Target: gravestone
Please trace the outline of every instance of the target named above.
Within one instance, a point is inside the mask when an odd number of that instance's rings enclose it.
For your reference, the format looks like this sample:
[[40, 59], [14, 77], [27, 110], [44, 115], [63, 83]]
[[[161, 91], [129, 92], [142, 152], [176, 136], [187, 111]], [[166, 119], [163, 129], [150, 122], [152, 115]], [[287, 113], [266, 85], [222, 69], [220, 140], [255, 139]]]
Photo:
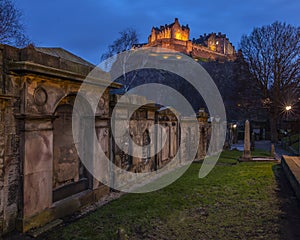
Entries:
[[250, 146], [251, 148], [250, 135], [250, 124], [248, 120], [246, 120], [245, 125], [244, 142], [244, 148], [243, 155], [241, 160], [243, 161], [247, 161], [252, 160]]
[[271, 156], [274, 157], [275, 157], [275, 148], [273, 143], [271, 146]]

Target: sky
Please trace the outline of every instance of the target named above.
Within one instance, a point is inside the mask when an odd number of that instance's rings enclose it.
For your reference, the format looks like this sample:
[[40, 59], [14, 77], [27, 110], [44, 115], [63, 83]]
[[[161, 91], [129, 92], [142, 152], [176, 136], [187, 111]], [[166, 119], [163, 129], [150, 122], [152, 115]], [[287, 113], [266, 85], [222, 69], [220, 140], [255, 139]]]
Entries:
[[100, 56], [115, 39], [119, 37], [119, 32], [129, 27], [137, 30], [140, 43], [146, 42], [153, 26], [158, 26], [173, 23], [174, 18], [178, 18], [180, 23], [184, 25], [188, 24], [190, 28], [190, 38], [196, 38], [204, 33], [219, 32], [225, 33], [238, 50], [238, 44], [242, 35], [251, 33], [253, 28], [272, 23], [277, 20], [289, 23], [295, 26], [300, 26], [300, 0], [250, 0], [246, 1], [240, 0], [188, 0], [184, 1], [170, 0], [141, 0], [137, 1], [133, 0], [53, 0], [49, 1], [43, 0], [15, 0], [16, 7], [24, 13], [22, 18], [27, 34], [35, 45], [41, 47], [61, 47], [96, 65], [100, 63]]

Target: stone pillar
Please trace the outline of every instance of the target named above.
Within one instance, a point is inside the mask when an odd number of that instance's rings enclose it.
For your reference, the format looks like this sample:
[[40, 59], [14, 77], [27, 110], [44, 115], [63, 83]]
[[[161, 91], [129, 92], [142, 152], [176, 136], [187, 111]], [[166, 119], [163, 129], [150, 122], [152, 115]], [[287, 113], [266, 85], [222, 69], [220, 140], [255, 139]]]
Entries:
[[251, 148], [250, 139], [250, 124], [248, 120], [246, 120], [245, 124], [244, 141], [244, 150], [242, 158], [243, 162], [244, 161], [252, 160], [250, 146]]
[[19, 152], [20, 146], [19, 148], [20, 139], [18, 135], [16, 121], [13, 113], [15, 109], [16, 101], [12, 97], [0, 94], [0, 164], [0, 239], [2, 233], [9, 232], [15, 228], [16, 219], [18, 214], [18, 203], [20, 199], [20, 181], [21, 177], [20, 170]]
[[[99, 146], [105, 154], [108, 159], [110, 158], [110, 154], [109, 149], [110, 149], [110, 145], [109, 140], [110, 142], [109, 129], [109, 123], [107, 119], [101, 119], [100, 117], [96, 117], [95, 124], [95, 129]], [[105, 160], [100, 158], [103, 156], [97, 155], [95, 156], [91, 156], [95, 158], [94, 159], [93, 164], [94, 164], [93, 168], [94, 170], [93, 174], [100, 177], [100, 175], [103, 182], [104, 183], [99, 182], [96, 178], [93, 178], [93, 189], [97, 189], [98, 187], [103, 185], [103, 183], [107, 184], [109, 183], [110, 176], [109, 175], [109, 165], [102, 161]], [[99, 153], [96, 150], [95, 153]]]
[[197, 118], [199, 125], [199, 144], [197, 154], [197, 159], [200, 160], [204, 159], [206, 155], [207, 141], [207, 131], [208, 115], [203, 108], [198, 111]]
[[215, 136], [211, 139], [210, 145], [211, 143], [211, 152], [214, 154], [220, 151], [220, 148], [221, 150], [223, 146], [219, 146], [219, 142], [218, 140], [220, 137], [221, 131], [221, 127], [220, 118], [212, 117], [211, 118], [211, 136]]
[[[53, 165], [53, 126], [52, 124], [53, 116], [21, 116], [23, 123], [23, 147], [21, 157], [23, 163], [24, 161], [23, 172], [23, 225], [26, 221], [26, 219], [52, 206], [52, 187]], [[27, 230], [25, 224], [22, 227], [23, 232]]]
[[271, 156], [274, 157], [275, 157], [275, 149], [274, 144], [271, 144]]

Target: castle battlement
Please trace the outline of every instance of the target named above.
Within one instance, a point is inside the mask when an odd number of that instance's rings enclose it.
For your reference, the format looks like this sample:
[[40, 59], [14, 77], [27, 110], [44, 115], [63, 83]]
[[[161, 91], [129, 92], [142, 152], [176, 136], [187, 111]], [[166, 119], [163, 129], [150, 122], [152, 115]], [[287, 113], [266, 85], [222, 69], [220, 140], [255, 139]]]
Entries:
[[164, 26], [160, 26], [160, 28], [154, 27], [152, 27], [152, 30], [150, 35], [148, 38], [148, 43], [152, 43], [158, 40], [165, 39], [174, 39], [184, 41], [188, 41], [189, 39], [190, 30], [188, 26], [189, 25], [183, 26], [181, 26], [177, 18], [176, 17], [174, 23], [167, 25], [166, 23]]
[[234, 47], [225, 34], [220, 33], [212, 33], [208, 34], [200, 35], [198, 39], [190, 40], [190, 29], [188, 25], [180, 25], [178, 18], [175, 18], [174, 22], [170, 24], [166, 24], [162, 26], [158, 27], [152, 27], [151, 33], [148, 38], [148, 44], [136, 44], [133, 48], [146, 47], [159, 47], [166, 48], [178, 51], [188, 55], [192, 57], [197, 60], [214, 61], [218, 60], [221, 61], [231, 61], [236, 59], [236, 52]]

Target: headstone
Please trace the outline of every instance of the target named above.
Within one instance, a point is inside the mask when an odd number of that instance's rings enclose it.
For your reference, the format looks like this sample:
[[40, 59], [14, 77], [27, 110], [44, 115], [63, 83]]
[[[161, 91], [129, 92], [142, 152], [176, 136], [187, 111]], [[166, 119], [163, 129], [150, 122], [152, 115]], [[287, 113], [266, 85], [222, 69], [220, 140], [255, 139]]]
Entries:
[[244, 142], [244, 150], [242, 158], [243, 162], [244, 161], [252, 160], [250, 146], [251, 148], [250, 137], [250, 124], [248, 120], [246, 120], [245, 125]]
[[271, 156], [274, 157], [275, 155], [275, 148], [273, 143], [271, 146]]

